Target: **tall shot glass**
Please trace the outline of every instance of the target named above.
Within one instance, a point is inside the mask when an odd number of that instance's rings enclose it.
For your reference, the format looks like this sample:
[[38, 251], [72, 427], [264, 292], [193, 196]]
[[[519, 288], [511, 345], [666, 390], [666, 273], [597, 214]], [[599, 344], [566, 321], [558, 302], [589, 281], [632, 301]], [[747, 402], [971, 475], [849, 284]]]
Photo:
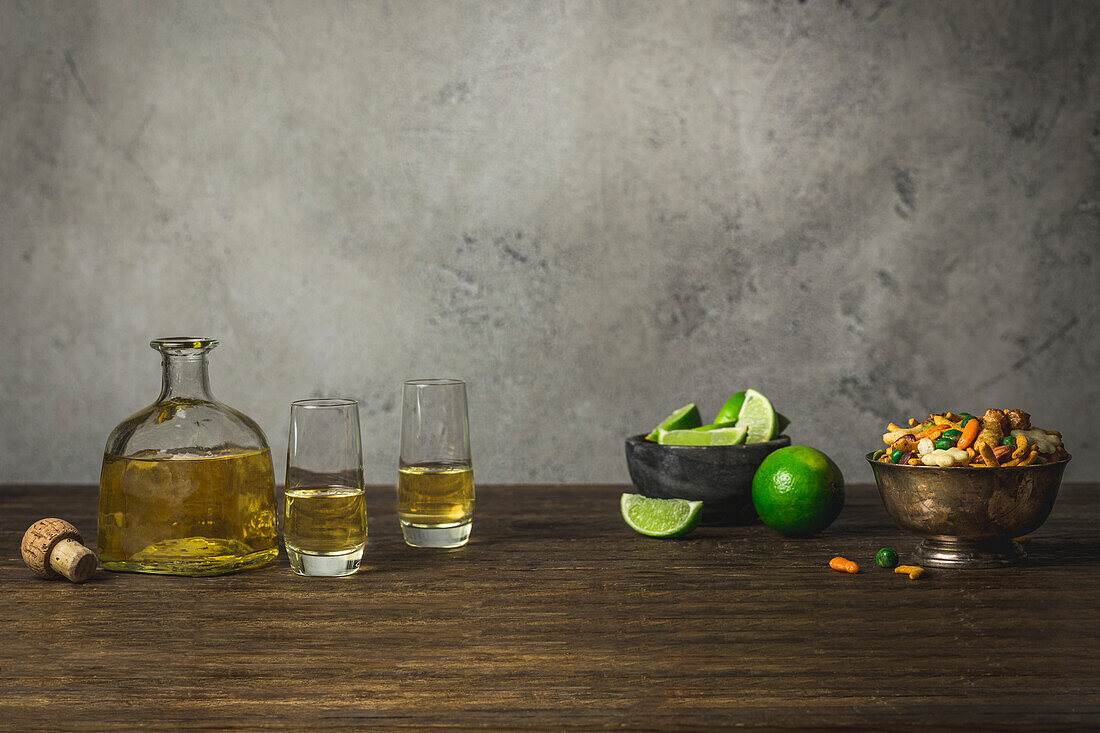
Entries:
[[466, 544], [471, 532], [475, 498], [468, 423], [466, 384], [458, 379], [417, 379], [404, 382], [402, 424], [397, 494], [398, 516], [405, 541], [409, 546], [431, 548], [455, 548]]
[[292, 569], [301, 576], [340, 576], [354, 574], [359, 568], [367, 536], [367, 526], [358, 402], [348, 399], [311, 399], [292, 402], [287, 458], [283, 530], [285, 547]]

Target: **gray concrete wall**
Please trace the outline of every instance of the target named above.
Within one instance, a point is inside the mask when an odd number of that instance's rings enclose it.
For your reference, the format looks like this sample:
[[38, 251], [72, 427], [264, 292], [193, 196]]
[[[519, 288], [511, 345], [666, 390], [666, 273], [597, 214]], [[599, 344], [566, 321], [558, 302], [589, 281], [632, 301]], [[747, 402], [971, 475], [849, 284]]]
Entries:
[[622, 437], [648, 428], [673, 408], [695, 399], [710, 417], [732, 391], [756, 386], [794, 419], [790, 434], [833, 455], [851, 482], [871, 480], [860, 455], [877, 446], [885, 423], [934, 410], [1018, 406], [1067, 436], [1073, 478], [1096, 480], [1100, 294], [1100, 5], [1092, 2], [414, 2], [310, 3], [0, 2], [0, 445], [0, 482], [96, 481], [105, 437], [117, 422], [157, 396], [160, 367], [150, 337], [194, 333], [222, 338], [211, 365], [214, 392], [264, 425], [281, 465], [291, 399], [342, 394], [361, 400], [368, 479], [382, 483], [395, 477], [402, 379], [414, 376], [460, 376], [469, 381], [476, 471], [481, 482], [625, 482]]

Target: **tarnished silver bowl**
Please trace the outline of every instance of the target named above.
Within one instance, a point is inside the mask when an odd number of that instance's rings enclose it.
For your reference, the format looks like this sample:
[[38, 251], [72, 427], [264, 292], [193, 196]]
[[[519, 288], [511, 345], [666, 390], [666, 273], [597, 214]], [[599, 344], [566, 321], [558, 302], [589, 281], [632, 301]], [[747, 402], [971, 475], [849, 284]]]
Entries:
[[925, 538], [914, 552], [917, 562], [923, 565], [948, 568], [986, 568], [1013, 565], [1025, 559], [1026, 554], [1015, 538], [1028, 534], [1041, 526], [1052, 510], [1068, 459], [1052, 463], [1019, 467], [956, 467], [946, 468], [878, 463], [867, 453], [881, 498], [889, 515], [902, 528]]

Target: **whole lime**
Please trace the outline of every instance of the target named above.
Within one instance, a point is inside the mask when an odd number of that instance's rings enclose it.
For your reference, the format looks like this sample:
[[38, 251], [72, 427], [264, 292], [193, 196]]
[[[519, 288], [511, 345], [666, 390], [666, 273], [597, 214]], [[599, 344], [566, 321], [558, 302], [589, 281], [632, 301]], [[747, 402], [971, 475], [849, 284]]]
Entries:
[[752, 485], [752, 498], [755, 509], [766, 525], [789, 537], [809, 537], [825, 529], [836, 519], [844, 505], [844, 479], [838, 466], [822, 452], [808, 446], [795, 445], [780, 449], [768, 455], [755, 473]]

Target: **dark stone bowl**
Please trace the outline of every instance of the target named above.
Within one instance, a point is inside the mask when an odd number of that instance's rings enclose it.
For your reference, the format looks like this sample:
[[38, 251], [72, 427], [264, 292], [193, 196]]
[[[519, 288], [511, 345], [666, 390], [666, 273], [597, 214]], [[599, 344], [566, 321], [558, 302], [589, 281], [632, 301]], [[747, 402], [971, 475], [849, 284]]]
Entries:
[[644, 434], [627, 438], [626, 443], [627, 466], [634, 486], [644, 496], [658, 498], [679, 498], [704, 502], [702, 523], [714, 525], [732, 525], [753, 523], [759, 521], [752, 503], [751, 491], [754, 474], [766, 456], [776, 450], [790, 445], [790, 438], [784, 435], [767, 442], [730, 446], [682, 446], [662, 445], [646, 440]]

